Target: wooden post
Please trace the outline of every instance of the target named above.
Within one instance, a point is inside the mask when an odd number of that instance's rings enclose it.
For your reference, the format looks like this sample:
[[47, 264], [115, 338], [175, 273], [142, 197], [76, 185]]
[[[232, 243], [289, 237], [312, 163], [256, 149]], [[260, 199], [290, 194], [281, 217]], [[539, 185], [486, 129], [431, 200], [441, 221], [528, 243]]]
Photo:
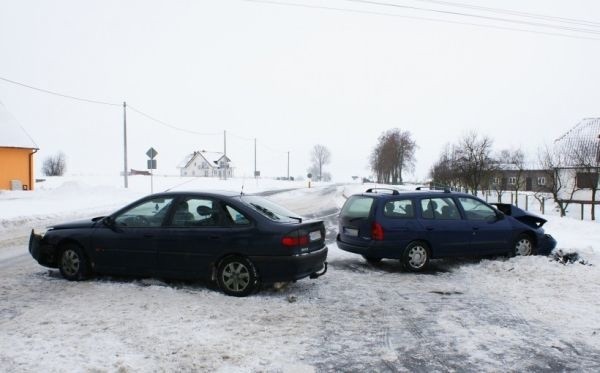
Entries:
[[528, 211], [528, 196], [526, 193], [525, 198], [525, 210]]
[[545, 214], [545, 197], [542, 197], [541, 204], [541, 210], [542, 214]]
[[581, 220], [584, 220], [584, 205], [585, 204], [581, 203]]
[[511, 193], [511, 204], [514, 204], [514, 196], [512, 192]]

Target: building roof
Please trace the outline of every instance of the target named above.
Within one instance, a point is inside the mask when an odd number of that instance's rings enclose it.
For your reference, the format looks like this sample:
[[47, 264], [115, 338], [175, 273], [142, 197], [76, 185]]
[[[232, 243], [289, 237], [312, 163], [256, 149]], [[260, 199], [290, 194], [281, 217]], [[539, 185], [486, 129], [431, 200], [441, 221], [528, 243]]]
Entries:
[[10, 114], [2, 102], [0, 102], [0, 147], [12, 147], [17, 148], [38, 149], [37, 145], [15, 118]]
[[585, 118], [567, 132], [557, 139], [554, 143], [556, 151], [562, 152], [573, 156], [569, 157], [569, 162], [566, 166], [579, 166], [577, 158], [581, 158], [581, 153], [586, 153], [590, 161], [600, 163], [600, 118]]
[[[192, 153], [187, 155], [179, 164], [176, 168], [186, 168], [197, 156], [201, 156], [213, 167], [218, 167], [218, 163], [224, 155], [224, 153], [218, 152], [210, 152], [204, 150], [200, 151], [196, 151]], [[226, 157], [229, 163], [231, 160], [227, 157]]]

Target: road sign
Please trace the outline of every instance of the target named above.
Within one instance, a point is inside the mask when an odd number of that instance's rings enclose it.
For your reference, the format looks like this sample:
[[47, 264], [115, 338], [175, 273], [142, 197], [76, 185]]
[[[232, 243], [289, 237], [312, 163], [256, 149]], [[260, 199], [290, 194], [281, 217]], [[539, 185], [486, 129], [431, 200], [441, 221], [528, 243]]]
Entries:
[[[146, 154], [150, 159], [154, 159], [158, 153], [152, 146], [146, 153]], [[149, 166], [148, 168], [150, 168]]]
[[148, 159], [150, 160], [147, 160], [147, 168], [151, 170], [156, 169], [157, 167], [157, 160], [152, 159]]

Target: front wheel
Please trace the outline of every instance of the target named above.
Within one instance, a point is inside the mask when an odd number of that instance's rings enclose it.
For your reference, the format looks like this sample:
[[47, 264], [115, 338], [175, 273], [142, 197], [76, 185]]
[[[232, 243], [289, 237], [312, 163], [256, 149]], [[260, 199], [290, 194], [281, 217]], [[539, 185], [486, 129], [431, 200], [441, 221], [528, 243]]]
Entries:
[[423, 270], [427, 265], [429, 261], [429, 248], [425, 243], [421, 242], [411, 242], [405, 249], [401, 260], [404, 267], [408, 270], [413, 272], [417, 272]]
[[225, 294], [233, 296], [242, 297], [247, 296], [257, 289], [259, 284], [257, 272], [251, 261], [246, 258], [237, 256], [232, 256], [224, 259], [219, 265], [217, 269], [217, 282], [219, 287]]
[[526, 234], [520, 234], [517, 238], [514, 244], [513, 251], [514, 255], [527, 256], [535, 254], [535, 247], [533, 242], [531, 238]]
[[88, 261], [80, 247], [74, 244], [67, 244], [60, 254], [58, 266], [61, 274], [64, 278], [70, 281], [76, 281], [86, 279], [90, 273]]

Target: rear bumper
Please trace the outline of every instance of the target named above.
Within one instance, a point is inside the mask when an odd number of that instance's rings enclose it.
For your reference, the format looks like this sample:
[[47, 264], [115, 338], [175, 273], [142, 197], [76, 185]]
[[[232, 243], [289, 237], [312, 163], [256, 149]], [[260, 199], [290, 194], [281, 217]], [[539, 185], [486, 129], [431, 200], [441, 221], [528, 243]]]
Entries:
[[401, 258], [403, 245], [400, 243], [396, 246], [392, 247], [384, 246], [380, 246], [376, 244], [372, 241], [367, 242], [363, 245], [359, 245], [346, 243], [340, 240], [340, 236], [338, 233], [337, 240], [337, 246], [342, 250], [353, 253], [362, 255], [367, 257], [380, 258], [397, 259]]
[[326, 268], [326, 261], [328, 249], [325, 245], [322, 249], [305, 254], [290, 256], [251, 256], [250, 259], [256, 266], [262, 282], [266, 283], [294, 281], [311, 276], [315, 278], [320, 276], [321, 274], [316, 273]]

